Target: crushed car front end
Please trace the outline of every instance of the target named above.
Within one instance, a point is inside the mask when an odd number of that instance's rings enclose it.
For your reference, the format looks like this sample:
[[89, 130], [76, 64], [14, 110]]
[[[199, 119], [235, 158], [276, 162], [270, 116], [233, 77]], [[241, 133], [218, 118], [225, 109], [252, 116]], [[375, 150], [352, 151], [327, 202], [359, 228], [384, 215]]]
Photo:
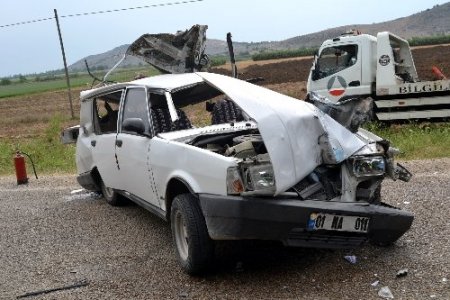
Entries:
[[[236, 167], [229, 168], [227, 174], [227, 197], [210, 194], [200, 194], [199, 198], [210, 236], [215, 240], [234, 239], [249, 239], [278, 240], [289, 246], [333, 248], [349, 248], [358, 246], [367, 241], [377, 244], [384, 245], [393, 243], [409, 229], [414, 218], [412, 213], [394, 207], [382, 202], [380, 192], [382, 182], [393, 169], [394, 179], [409, 180], [410, 174], [400, 166], [395, 166], [392, 158], [387, 155], [383, 147], [385, 141], [372, 142], [371, 148], [375, 151], [363, 150], [338, 164], [327, 164], [318, 166], [311, 173], [287, 190], [275, 196], [276, 184], [272, 166], [266, 154], [255, 155], [250, 159], [240, 161]], [[366, 136], [362, 130], [361, 137]], [[389, 147], [387, 153], [392, 152]]]
[[404, 180], [408, 180], [409, 173], [400, 166], [394, 166], [392, 159], [384, 155], [383, 151], [370, 153], [366, 150], [362, 153], [357, 153], [339, 164], [320, 165], [316, 169], [285, 192], [274, 195], [276, 184], [272, 166], [266, 154], [255, 155], [250, 159], [240, 161], [236, 167], [229, 168], [227, 174], [227, 196], [208, 194], [199, 194], [200, 203], [207, 225], [210, 236], [215, 240], [232, 239], [251, 239], [278, 240], [290, 246], [336, 248], [346, 248], [358, 246], [367, 241], [377, 244], [391, 244], [403, 235], [410, 227], [414, 218], [412, 213], [394, 207], [382, 202], [380, 196], [381, 182], [387, 177], [390, 169], [395, 168], [394, 172]]
[[217, 240], [249, 239], [278, 240], [289, 246], [339, 248], [355, 247], [369, 241], [378, 244], [391, 244], [403, 235], [410, 227], [414, 218], [412, 214], [381, 202], [380, 190], [382, 181], [387, 177], [408, 181], [411, 175], [406, 169], [394, 162], [395, 149], [385, 140], [363, 129], [352, 132], [315, 106], [265, 89], [218, 75], [201, 73], [204, 79], [222, 91], [240, 107], [257, 125], [257, 130], [233, 138], [232, 144], [227, 144], [223, 155], [235, 157], [236, 165], [227, 169], [227, 195], [199, 193], [199, 201], [211, 238]]

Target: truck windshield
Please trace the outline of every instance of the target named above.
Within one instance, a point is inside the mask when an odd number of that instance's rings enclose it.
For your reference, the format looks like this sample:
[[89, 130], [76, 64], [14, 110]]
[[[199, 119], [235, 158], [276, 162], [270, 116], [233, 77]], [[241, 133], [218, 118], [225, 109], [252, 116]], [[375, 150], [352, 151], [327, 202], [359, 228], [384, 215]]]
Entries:
[[315, 71], [315, 76], [314, 80], [316, 80], [327, 77], [338, 72], [354, 65], [357, 61], [358, 45], [344, 45], [342, 46], [336, 46], [325, 48], [321, 52], [316, 64]]

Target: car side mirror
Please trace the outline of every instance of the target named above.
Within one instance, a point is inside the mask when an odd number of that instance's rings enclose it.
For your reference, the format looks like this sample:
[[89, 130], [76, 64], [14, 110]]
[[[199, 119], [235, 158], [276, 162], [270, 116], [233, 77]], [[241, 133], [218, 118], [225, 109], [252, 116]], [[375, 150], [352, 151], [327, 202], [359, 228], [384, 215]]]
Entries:
[[123, 121], [122, 129], [125, 131], [135, 133], [141, 135], [145, 132], [145, 126], [144, 121], [140, 118], [128, 118]]

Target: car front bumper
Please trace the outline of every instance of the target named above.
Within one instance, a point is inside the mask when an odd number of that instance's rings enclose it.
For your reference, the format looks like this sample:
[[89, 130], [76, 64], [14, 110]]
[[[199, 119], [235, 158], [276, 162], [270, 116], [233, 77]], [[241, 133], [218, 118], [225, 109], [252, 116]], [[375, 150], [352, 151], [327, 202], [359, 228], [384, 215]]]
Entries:
[[[247, 239], [278, 240], [289, 246], [328, 248], [350, 248], [358, 246], [369, 240], [377, 244], [388, 244], [392, 243], [402, 236], [410, 227], [414, 217], [412, 213], [384, 204], [375, 205], [362, 202], [346, 202], [286, 199], [223, 196], [204, 194], [199, 194], [200, 205], [204, 215], [209, 233], [212, 239], [217, 240]], [[308, 221], [312, 213], [323, 213], [336, 215], [366, 217], [370, 218], [369, 228], [367, 233], [321, 230], [314, 230], [308, 229]]]

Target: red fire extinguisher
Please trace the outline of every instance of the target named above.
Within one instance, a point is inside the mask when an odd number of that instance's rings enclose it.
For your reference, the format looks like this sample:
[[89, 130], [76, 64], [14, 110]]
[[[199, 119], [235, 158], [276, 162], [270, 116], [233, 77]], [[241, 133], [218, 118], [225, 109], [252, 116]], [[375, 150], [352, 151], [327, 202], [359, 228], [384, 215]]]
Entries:
[[36, 179], [38, 179], [35, 168], [34, 163], [29, 155], [25, 153], [18, 150], [17, 150], [14, 157], [14, 162], [16, 174], [17, 182], [18, 186], [20, 184], [24, 184], [28, 183], [28, 179], [26, 170], [25, 157], [21, 154], [25, 154], [29, 159], [30, 157], [31, 164], [32, 162], [33, 169]]

